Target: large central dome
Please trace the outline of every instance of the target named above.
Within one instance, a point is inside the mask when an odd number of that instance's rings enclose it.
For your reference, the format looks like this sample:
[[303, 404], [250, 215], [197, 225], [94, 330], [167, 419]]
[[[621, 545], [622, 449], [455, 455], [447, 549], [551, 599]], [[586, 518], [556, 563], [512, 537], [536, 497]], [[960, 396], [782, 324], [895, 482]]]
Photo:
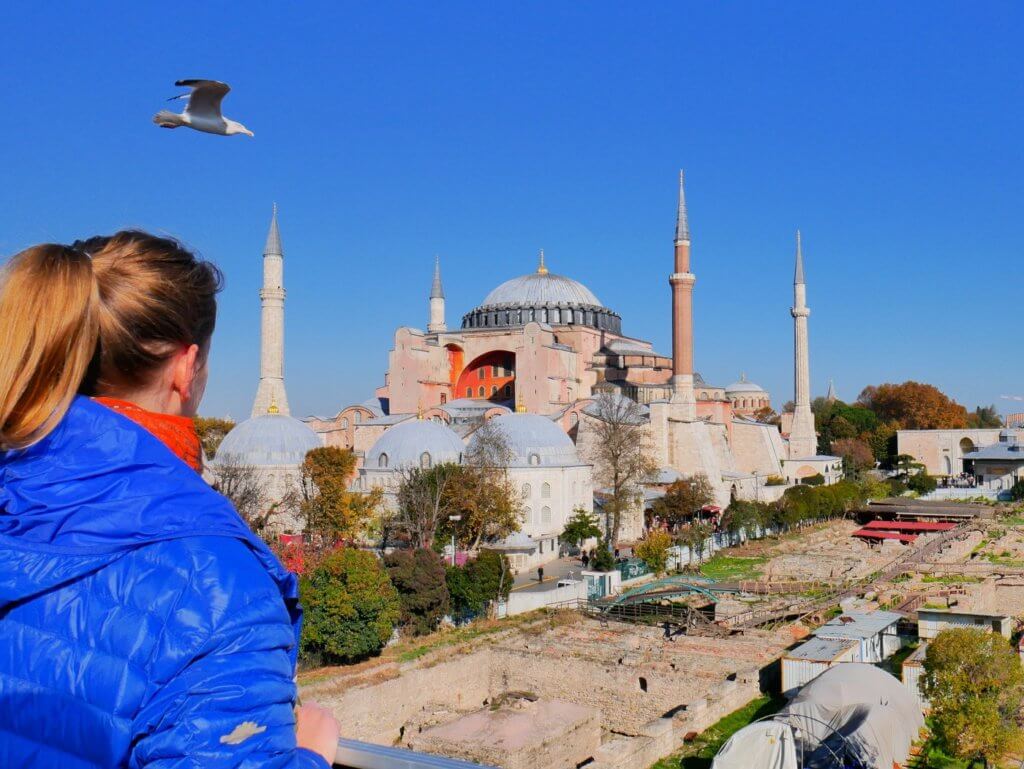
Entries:
[[568, 277], [550, 273], [545, 264], [542, 250], [538, 268], [535, 272], [508, 280], [491, 291], [480, 305], [463, 317], [462, 328], [517, 326], [533, 321], [553, 325], [581, 325], [621, 333], [621, 321], [619, 316], [604, 306], [596, 296], [583, 284]]

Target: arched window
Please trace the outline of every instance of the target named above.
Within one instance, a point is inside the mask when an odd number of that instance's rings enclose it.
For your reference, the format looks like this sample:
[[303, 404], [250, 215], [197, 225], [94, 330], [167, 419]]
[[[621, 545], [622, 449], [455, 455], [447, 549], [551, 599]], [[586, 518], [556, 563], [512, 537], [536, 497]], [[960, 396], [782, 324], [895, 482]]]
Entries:
[[420, 462], [421, 468], [425, 469], [429, 469], [432, 465], [431, 456], [428, 452], [423, 452], [420, 456]]
[[492, 385], [491, 390], [491, 395], [492, 397], [497, 395], [498, 389], [496, 385]]
[[343, 418], [341, 424], [342, 429], [346, 429], [347, 430], [349, 426], [349, 422], [348, 418]]
[[541, 322], [543, 323], [547, 323], [548, 321], [548, 309], [544, 307], [541, 311]]
[[507, 383], [504, 387], [504, 393], [505, 397], [511, 397], [512, 392], [511, 389], [511, 385]]
[[378, 469], [388, 469], [389, 459], [387, 453], [380, 453], [378, 460]]
[[551, 312], [551, 319], [553, 323], [560, 323], [560, 309], [553, 309]]
[[522, 498], [527, 499], [530, 497], [532, 490], [530, 483], [524, 483], [522, 486]]
[[542, 486], [542, 498], [547, 499], [551, 499], [551, 487], [549, 483], [545, 482]]
[[485, 396], [485, 392], [486, 392], [485, 388], [482, 384], [479, 388], [478, 393], [480, 398], [484, 398]]
[[468, 398], [472, 398], [473, 390], [472, 392], [472, 387], [467, 387], [466, 392], [466, 397]]
[[362, 421], [361, 419], [362, 415], [361, 412], [356, 411], [354, 415], [354, 422], [358, 424]]
[[705, 401], [709, 399], [708, 393], [706, 392], [701, 392], [700, 395], [700, 400], [701, 400]]
[[541, 513], [541, 522], [545, 524], [551, 524], [551, 508], [547, 506], [543, 506]]
[[535, 466], [540, 464], [540, 456], [534, 453], [529, 455], [528, 460], [528, 464]]
[[528, 524], [532, 524], [533, 522], [532, 518], [533, 514], [532, 512], [532, 508], [528, 506], [524, 508], [523, 515], [523, 523]]
[[483, 381], [486, 377], [486, 367], [480, 367], [478, 370], [478, 379]]
[[446, 404], [447, 400], [447, 396], [445, 393], [441, 393], [440, 396], [440, 402], [442, 405]]

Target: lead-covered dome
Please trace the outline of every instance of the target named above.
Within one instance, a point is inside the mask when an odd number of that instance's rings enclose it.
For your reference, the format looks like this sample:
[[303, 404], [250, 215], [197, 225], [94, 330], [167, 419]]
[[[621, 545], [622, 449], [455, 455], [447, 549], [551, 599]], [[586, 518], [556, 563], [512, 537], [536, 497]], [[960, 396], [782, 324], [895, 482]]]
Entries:
[[403, 422], [389, 429], [377, 440], [366, 454], [363, 467], [369, 470], [394, 470], [411, 467], [430, 467], [447, 462], [456, 463], [460, 462], [464, 444], [457, 434], [447, 426], [431, 420], [414, 419]]
[[463, 317], [462, 328], [476, 328], [518, 326], [531, 322], [537, 322], [552, 325], [582, 325], [621, 334], [621, 318], [602, 304], [600, 300], [583, 284], [569, 277], [548, 272], [542, 251], [538, 269], [533, 273], [514, 278], [503, 283], [489, 293], [481, 304]]
[[305, 424], [297, 419], [283, 414], [267, 413], [245, 420], [234, 427], [224, 438], [217, 450], [212, 465], [254, 466], [258, 467], [298, 465], [302, 463], [307, 452], [322, 445], [316, 433]]
[[[579, 458], [573, 441], [555, 422], [546, 417], [534, 414], [512, 413], [494, 417], [488, 422], [499, 430], [507, 442], [512, 455], [509, 467], [527, 467], [531, 466], [550, 467], [578, 466], [584, 464]], [[470, 448], [473, 448], [475, 438], [470, 440]]]

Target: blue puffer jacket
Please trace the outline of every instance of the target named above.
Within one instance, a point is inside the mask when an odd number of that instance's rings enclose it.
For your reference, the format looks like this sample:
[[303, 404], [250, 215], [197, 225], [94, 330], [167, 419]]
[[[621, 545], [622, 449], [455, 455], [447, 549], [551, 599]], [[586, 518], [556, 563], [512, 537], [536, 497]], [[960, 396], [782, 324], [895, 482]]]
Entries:
[[296, 692], [293, 680], [300, 617], [295, 579], [242, 521], [229, 503], [147, 431], [108, 409], [85, 398], [78, 398], [53, 434], [29, 449], [0, 454], [0, 767], [46, 769], [225, 767], [327, 769], [323, 758], [296, 746], [293, 707]]

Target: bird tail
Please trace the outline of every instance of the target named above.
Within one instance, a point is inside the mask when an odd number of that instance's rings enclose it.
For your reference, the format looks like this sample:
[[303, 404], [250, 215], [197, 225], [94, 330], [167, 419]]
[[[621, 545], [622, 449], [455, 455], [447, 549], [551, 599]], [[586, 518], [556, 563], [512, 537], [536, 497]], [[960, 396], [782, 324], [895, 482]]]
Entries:
[[179, 114], [166, 110], [161, 110], [153, 117], [153, 121], [156, 125], [167, 128], [175, 128], [184, 124]]

